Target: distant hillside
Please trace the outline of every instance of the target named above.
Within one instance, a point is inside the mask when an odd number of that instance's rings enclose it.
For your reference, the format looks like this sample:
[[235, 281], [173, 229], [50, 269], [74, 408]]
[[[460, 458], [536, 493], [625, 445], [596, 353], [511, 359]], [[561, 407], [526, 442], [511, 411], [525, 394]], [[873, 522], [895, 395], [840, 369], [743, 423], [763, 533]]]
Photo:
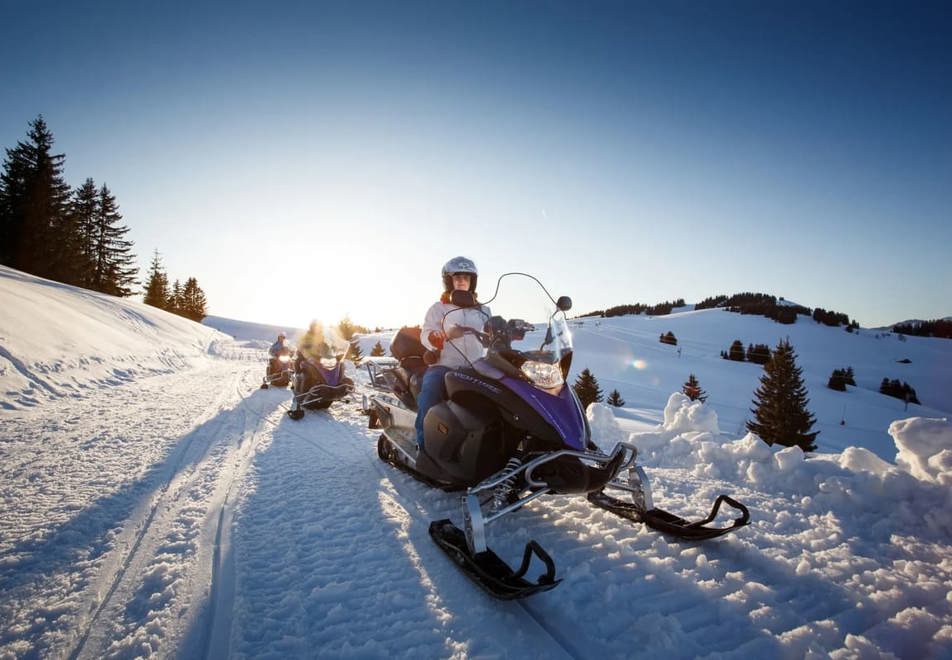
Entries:
[[729, 295], [720, 295], [709, 297], [692, 306], [686, 306], [683, 298], [671, 302], [667, 301], [653, 305], [638, 303], [614, 306], [603, 310], [598, 310], [581, 315], [575, 318], [595, 317], [596, 316], [605, 318], [643, 314], [650, 316], [663, 316], [682, 311], [688, 308], [698, 310], [720, 308], [730, 312], [763, 316], [779, 323], [788, 324], [794, 323], [798, 315], [810, 316], [819, 323], [834, 327], [845, 325], [849, 330], [859, 327], [855, 321], [851, 321], [847, 314], [819, 308], [813, 309], [770, 294], [745, 292]]
[[892, 325], [892, 331], [898, 333], [906, 335], [926, 337], [952, 338], [952, 319], [946, 318], [927, 321], [914, 320]]
[[231, 336], [235, 339], [241, 341], [247, 341], [274, 342], [279, 332], [285, 332], [292, 343], [296, 337], [304, 334], [305, 330], [286, 326], [250, 322], [214, 316], [206, 316], [202, 324], [220, 331]]

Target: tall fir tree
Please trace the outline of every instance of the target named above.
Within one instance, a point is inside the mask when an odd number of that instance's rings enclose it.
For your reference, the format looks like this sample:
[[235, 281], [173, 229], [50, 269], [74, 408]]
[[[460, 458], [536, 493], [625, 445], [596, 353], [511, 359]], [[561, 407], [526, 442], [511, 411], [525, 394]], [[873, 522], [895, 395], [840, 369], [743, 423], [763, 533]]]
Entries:
[[160, 255], [156, 248], [150, 267], [149, 275], [144, 292], [144, 303], [162, 309], [166, 309], [168, 305], [170, 294], [168, 280], [167, 276], [162, 266]]
[[165, 309], [170, 312], [177, 314], [181, 314], [183, 307], [182, 288], [179, 280], [175, 280], [171, 288], [171, 290]]
[[81, 274], [79, 285], [90, 289], [95, 275], [97, 235], [96, 227], [99, 199], [97, 186], [92, 178], [87, 178], [81, 186], [74, 190], [70, 206], [70, 212], [79, 235], [80, 251], [78, 261]]
[[380, 341], [377, 341], [373, 347], [372, 347], [370, 355], [373, 357], [379, 357], [385, 355], [385, 351]]
[[355, 336], [349, 341], [350, 347], [348, 352], [348, 356], [356, 365], [364, 357], [360, 345], [358, 338]]
[[604, 399], [602, 391], [598, 384], [596, 377], [591, 372], [587, 367], [578, 376], [573, 388], [582, 405], [583, 409], [587, 409], [591, 403], [602, 402]]
[[338, 324], [337, 328], [341, 336], [345, 341], [350, 342], [353, 338], [356, 331], [356, 327], [347, 314], [345, 315]]
[[131, 251], [133, 243], [124, 238], [130, 229], [120, 223], [122, 216], [119, 212], [116, 199], [104, 183], [99, 190], [95, 227], [95, 264], [91, 289], [122, 297], [132, 295], [138, 270], [135, 266], [135, 256]]
[[755, 406], [751, 411], [755, 417], [755, 421], [748, 421], [745, 427], [770, 445], [798, 446], [804, 451], [812, 451], [816, 449], [814, 441], [819, 432], [811, 431], [815, 419], [806, 407], [809, 401], [802, 377], [802, 371], [796, 364], [796, 354], [788, 340], [781, 340], [765, 367], [753, 402]]
[[617, 389], [613, 389], [608, 398], [606, 403], [615, 407], [620, 407], [626, 405], [624, 400]]
[[689, 397], [692, 401], [699, 400], [703, 403], [707, 401], [707, 394], [701, 387], [695, 375], [691, 373], [688, 380], [682, 385], [682, 393]]
[[0, 180], [0, 262], [18, 269], [44, 277], [54, 278], [72, 278], [77, 269], [70, 259], [78, 242], [68, 214], [70, 190], [64, 179], [64, 167], [65, 155], [52, 153], [54, 138], [41, 114], [31, 122], [27, 142], [19, 141], [14, 149], [6, 149], [6, 158]]
[[196, 278], [190, 277], [186, 281], [181, 294], [181, 307], [178, 313], [183, 316], [197, 322], [201, 322], [207, 314], [206, 311], [207, 301], [204, 293], [198, 285]]

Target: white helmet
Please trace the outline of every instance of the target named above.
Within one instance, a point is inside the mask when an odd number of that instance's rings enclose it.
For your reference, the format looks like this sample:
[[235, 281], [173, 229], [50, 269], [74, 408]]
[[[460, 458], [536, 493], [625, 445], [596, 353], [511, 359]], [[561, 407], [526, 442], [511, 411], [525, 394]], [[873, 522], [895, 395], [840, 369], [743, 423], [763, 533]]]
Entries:
[[458, 256], [451, 259], [444, 264], [441, 272], [445, 291], [452, 291], [452, 276], [457, 273], [466, 273], [471, 275], [470, 291], [475, 292], [477, 283], [478, 273], [477, 267], [472, 260], [462, 256]]

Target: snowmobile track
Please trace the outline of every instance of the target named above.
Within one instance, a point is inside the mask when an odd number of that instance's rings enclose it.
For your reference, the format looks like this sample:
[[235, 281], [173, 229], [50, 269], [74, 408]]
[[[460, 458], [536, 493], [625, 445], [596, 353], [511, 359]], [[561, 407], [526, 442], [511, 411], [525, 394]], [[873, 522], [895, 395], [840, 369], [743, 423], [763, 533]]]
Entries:
[[[144, 541], [152, 529], [152, 525], [158, 513], [169, 502], [171, 485], [179, 473], [198, 435], [193, 431], [188, 434], [186, 442], [178, 447], [166, 463], [164, 482], [153, 499], [148, 512], [138, 525], [133, 541], [125, 555], [114, 570], [112, 577], [105, 580], [111, 585], [85, 625], [85, 630], [69, 656], [71, 660], [75, 660], [83, 656], [89, 642], [100, 622], [101, 616], [112, 604], [114, 597], [129, 571], [130, 567], [137, 561]], [[226, 390], [221, 394], [197, 417], [198, 424], [214, 416], [228, 399], [231, 394]], [[230, 416], [218, 415], [214, 420], [212, 429], [203, 429], [200, 437], [216, 437], [229, 420]], [[242, 376], [238, 376], [236, 387], [238, 396], [243, 400], [240, 389]], [[199, 459], [207, 454], [211, 446], [205, 446]], [[173, 500], [183, 489], [172, 495]], [[94, 656], [99, 654], [93, 651]]]

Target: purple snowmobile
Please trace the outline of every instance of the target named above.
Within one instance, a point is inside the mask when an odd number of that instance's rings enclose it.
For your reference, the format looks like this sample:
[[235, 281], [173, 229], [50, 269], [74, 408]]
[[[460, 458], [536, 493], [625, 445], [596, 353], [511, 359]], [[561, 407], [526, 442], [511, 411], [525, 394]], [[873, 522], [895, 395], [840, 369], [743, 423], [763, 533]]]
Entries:
[[344, 361], [347, 351], [335, 353], [328, 351], [320, 358], [299, 354], [294, 373], [292, 406], [288, 413], [289, 417], [294, 420], [300, 420], [305, 416], [305, 409], [326, 409], [334, 402], [342, 399], [352, 392], [354, 388], [353, 381], [344, 375]]
[[[482, 329], [452, 325], [452, 311], [442, 321], [448, 336], [475, 335], [487, 350], [485, 357], [444, 376], [448, 399], [430, 409], [424, 420], [424, 447], [418, 447], [415, 434], [416, 400], [426, 365], [418, 328], [401, 328], [390, 347], [398, 365], [367, 362], [371, 385], [378, 391], [363, 402], [371, 428], [383, 428], [378, 441], [378, 457], [434, 488], [466, 492], [461, 498], [462, 530], [448, 519], [433, 521], [428, 529], [432, 538], [470, 578], [498, 599], [516, 599], [557, 586], [554, 561], [535, 540], [526, 544], [519, 570], [514, 570], [487, 546], [487, 526], [538, 498], [550, 494], [584, 494], [593, 505], [679, 538], [701, 540], [723, 535], [749, 523], [748, 509], [724, 494], [717, 498], [708, 517], [693, 523], [653, 506], [647, 474], [636, 463], [636, 446], [621, 441], [607, 454], [592, 442], [588, 421], [572, 387], [566, 383], [572, 359], [572, 336], [564, 313], [572, 307], [569, 297], [552, 298], [537, 279], [519, 272], [501, 276], [491, 302], [498, 308], [499, 285], [506, 276], [522, 276], [532, 280], [535, 301], [541, 298], [536, 285], [545, 293], [548, 323], [532, 325], [518, 318], [488, 317]], [[741, 514], [725, 527], [710, 526], [724, 503]], [[478, 307], [471, 293], [455, 291], [451, 301], [461, 308]], [[525, 578], [534, 555], [546, 570], [534, 583]], [[529, 299], [525, 294], [510, 298], [524, 310]], [[628, 494], [626, 501], [604, 493], [611, 488]], [[443, 350], [454, 350], [450, 341]]]

